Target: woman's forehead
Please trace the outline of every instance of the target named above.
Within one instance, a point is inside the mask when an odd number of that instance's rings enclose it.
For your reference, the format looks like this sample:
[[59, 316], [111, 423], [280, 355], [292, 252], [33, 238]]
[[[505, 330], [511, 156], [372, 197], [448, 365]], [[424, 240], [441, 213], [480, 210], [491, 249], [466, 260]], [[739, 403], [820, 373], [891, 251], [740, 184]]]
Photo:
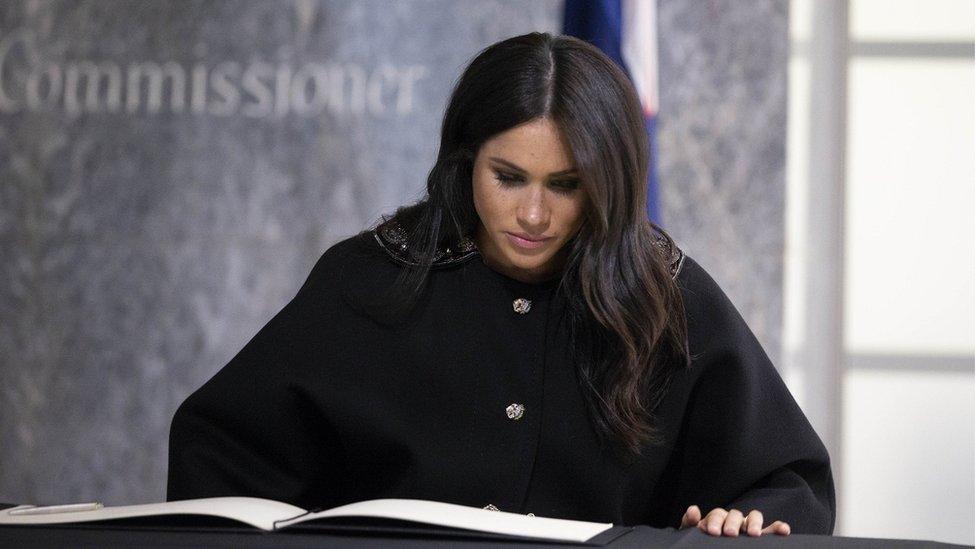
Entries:
[[484, 143], [479, 153], [485, 160], [492, 159], [504, 161], [526, 171], [537, 171], [543, 173], [559, 172], [573, 168], [573, 158], [570, 150], [555, 124], [547, 119], [542, 119], [511, 128], [494, 136]]

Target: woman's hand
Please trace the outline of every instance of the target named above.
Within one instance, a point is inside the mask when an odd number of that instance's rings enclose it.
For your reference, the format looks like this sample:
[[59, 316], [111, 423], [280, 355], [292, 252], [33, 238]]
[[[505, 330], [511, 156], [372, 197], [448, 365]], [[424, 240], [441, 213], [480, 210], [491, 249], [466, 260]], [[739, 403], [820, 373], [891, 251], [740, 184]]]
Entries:
[[715, 508], [703, 518], [698, 505], [691, 505], [682, 518], [680, 529], [696, 526], [705, 533], [716, 536], [738, 536], [740, 532], [744, 532], [751, 536], [759, 536], [766, 534], [789, 535], [790, 531], [789, 525], [782, 521], [775, 521], [765, 528], [762, 528], [763, 516], [759, 510], [753, 510], [744, 516], [741, 511], [734, 509], [727, 511], [721, 508]]

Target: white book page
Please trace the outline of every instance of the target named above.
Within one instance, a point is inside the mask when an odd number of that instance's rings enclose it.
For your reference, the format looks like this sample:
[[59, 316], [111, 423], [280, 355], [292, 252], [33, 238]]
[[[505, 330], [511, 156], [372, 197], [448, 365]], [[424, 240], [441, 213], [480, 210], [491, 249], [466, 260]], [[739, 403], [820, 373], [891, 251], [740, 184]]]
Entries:
[[248, 497], [216, 497], [124, 506], [109, 506], [94, 510], [27, 515], [11, 515], [10, 511], [27, 508], [27, 506], [19, 506], [15, 508], [0, 510], [0, 524], [20, 525], [29, 524], [50, 524], [86, 522], [137, 517], [169, 515], [199, 515], [221, 517], [238, 521], [265, 530], [273, 530], [275, 522], [306, 513], [304, 509], [284, 503], [268, 499]]
[[278, 529], [303, 522], [328, 517], [371, 517], [395, 519], [470, 530], [555, 540], [583, 542], [612, 527], [613, 523], [599, 523], [540, 517], [432, 501], [408, 499], [379, 499], [354, 503], [298, 517], [278, 523]]

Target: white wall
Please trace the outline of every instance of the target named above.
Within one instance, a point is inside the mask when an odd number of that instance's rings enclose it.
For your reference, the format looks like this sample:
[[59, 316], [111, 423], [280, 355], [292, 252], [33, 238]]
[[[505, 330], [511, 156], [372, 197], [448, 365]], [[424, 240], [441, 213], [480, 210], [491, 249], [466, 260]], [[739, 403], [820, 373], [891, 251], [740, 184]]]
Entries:
[[[838, 475], [838, 535], [932, 540], [974, 544], [974, 380], [973, 374], [976, 261], [974, 230], [974, 73], [972, 56], [958, 53], [973, 42], [973, 3], [965, 0], [850, 0], [847, 105], [844, 260], [844, 346], [847, 362], [841, 385], [841, 454], [832, 456]], [[817, 0], [794, 0], [791, 6], [793, 53], [791, 63], [788, 180], [787, 296], [783, 356], [800, 356], [805, 308], [800, 290], [806, 270], [804, 220], [810, 204], [803, 204], [804, 187], [814, 166], [808, 166], [810, 75], [808, 51], [811, 12]], [[790, 361], [785, 375], [802, 406], [804, 371], [802, 363]]]

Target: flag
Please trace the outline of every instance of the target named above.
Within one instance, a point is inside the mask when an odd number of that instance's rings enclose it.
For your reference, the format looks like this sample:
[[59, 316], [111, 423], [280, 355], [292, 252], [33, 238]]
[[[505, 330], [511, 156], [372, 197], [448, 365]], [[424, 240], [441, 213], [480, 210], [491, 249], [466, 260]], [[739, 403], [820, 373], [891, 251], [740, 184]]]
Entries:
[[565, 0], [564, 7], [563, 33], [588, 41], [600, 49], [628, 74], [641, 102], [650, 148], [646, 208], [649, 219], [661, 225], [658, 197], [656, 122], [659, 102], [658, 87], [657, 36], [656, 0]]

